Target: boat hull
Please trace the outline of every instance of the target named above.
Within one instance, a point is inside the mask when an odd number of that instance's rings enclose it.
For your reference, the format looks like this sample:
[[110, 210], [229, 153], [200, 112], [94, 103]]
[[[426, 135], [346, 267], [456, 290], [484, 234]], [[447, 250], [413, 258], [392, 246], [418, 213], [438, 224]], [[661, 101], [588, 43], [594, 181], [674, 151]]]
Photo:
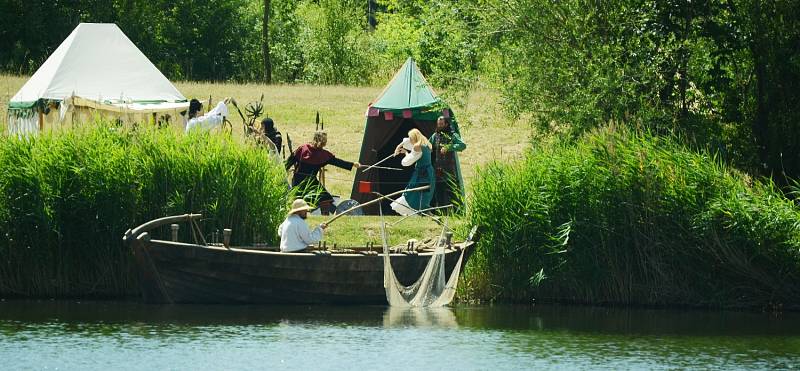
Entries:
[[[258, 303], [287, 304], [387, 304], [383, 282], [383, 255], [288, 253], [208, 246], [158, 240], [138, 239], [132, 245], [139, 272], [144, 301], [151, 303], [210, 303], [233, 304]], [[391, 254], [390, 259], [396, 276], [401, 283], [409, 285], [417, 280], [429, 262], [431, 253], [421, 253], [417, 255]], [[463, 267], [474, 243], [468, 242], [446, 250], [445, 265], [447, 277], [451, 275], [458, 259], [464, 253]]]

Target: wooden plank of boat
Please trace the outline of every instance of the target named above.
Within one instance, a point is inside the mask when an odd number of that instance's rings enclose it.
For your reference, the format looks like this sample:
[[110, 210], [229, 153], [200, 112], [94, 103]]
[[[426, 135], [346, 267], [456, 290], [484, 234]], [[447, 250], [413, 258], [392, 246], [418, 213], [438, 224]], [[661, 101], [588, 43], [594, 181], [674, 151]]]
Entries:
[[[144, 300], [153, 303], [304, 303], [359, 304], [386, 304], [383, 282], [383, 255], [290, 253], [219, 246], [210, 246], [152, 239], [142, 227], [126, 233], [125, 240], [129, 242], [136, 258]], [[432, 252], [421, 252], [415, 255], [391, 254], [391, 263], [397, 277], [403, 284], [410, 285], [422, 274]], [[445, 262], [446, 275], [450, 276], [463, 249], [466, 262], [475, 244], [471, 239], [463, 243], [454, 245], [446, 250]], [[149, 230], [160, 224], [152, 223]]]

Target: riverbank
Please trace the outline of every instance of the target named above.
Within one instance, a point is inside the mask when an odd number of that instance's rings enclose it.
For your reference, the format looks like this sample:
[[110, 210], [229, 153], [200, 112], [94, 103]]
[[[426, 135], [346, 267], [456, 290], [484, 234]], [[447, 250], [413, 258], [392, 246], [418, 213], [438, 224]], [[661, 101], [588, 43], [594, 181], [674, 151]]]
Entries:
[[[284, 166], [255, 144], [227, 136], [197, 132], [189, 135], [167, 129], [117, 127], [101, 121], [79, 128], [43, 133], [32, 140], [9, 137], [0, 137], [0, 235], [5, 236], [0, 241], [0, 297], [73, 298], [119, 298], [139, 295], [139, 287], [131, 253], [120, 240], [127, 229], [160, 217], [188, 213], [204, 214], [200, 224], [206, 241], [221, 240], [221, 229], [233, 228], [232, 244], [268, 243], [277, 246], [277, 227], [284, 219], [287, 208], [288, 187]], [[328, 246], [351, 247], [370, 242], [380, 245], [379, 217], [343, 217], [331, 227], [325, 241]], [[439, 235], [439, 227], [425, 218], [408, 218], [389, 229], [390, 244], [401, 245], [410, 239], [433, 238]], [[155, 231], [157, 238], [169, 239], [168, 231]], [[189, 228], [184, 228], [181, 241], [190, 241]], [[318, 224], [328, 217], [312, 217], [311, 221]], [[386, 220], [394, 224], [400, 217], [391, 217]], [[459, 227], [458, 221], [453, 221], [450, 226]]]
[[[655, 306], [668, 305], [712, 307], [800, 308], [800, 225], [797, 206], [767, 181], [752, 178], [725, 165], [709, 154], [686, 148], [673, 139], [606, 128], [577, 139], [560, 140], [554, 135], [537, 144], [528, 141], [528, 130], [500, 121], [479, 126], [474, 121], [462, 129], [469, 143], [461, 162], [467, 188], [467, 216], [450, 220], [460, 234], [470, 225], [480, 226], [483, 238], [465, 273], [459, 296], [465, 300], [528, 302], [533, 301]], [[170, 214], [201, 211], [211, 219], [208, 232], [235, 227], [234, 242], [275, 242], [274, 230], [285, 212], [285, 184], [275, 185], [284, 175], [279, 164], [270, 161], [263, 151], [233, 135], [183, 135], [181, 128], [132, 130], [104, 125], [68, 129], [30, 141], [4, 137], [0, 167], [7, 170], [0, 181], [4, 204], [0, 207], [1, 231], [11, 237], [0, 245], [5, 264], [0, 269], [0, 293], [25, 296], [94, 295], [128, 295], [137, 291], [128, 254], [117, 240], [125, 229], [147, 220]], [[371, 88], [213, 84], [189, 83], [184, 89], [245, 96], [263, 89], [270, 91], [267, 108], [287, 117], [284, 134], [294, 131], [311, 135], [313, 114], [306, 116], [307, 108], [318, 104], [333, 112], [326, 120], [326, 129], [342, 138], [361, 137], [363, 120], [360, 100], [376, 92]], [[338, 220], [327, 236], [328, 246], [353, 246], [380, 240], [379, 224], [376, 218]], [[438, 235], [438, 226], [413, 217], [391, 230], [390, 244], [401, 244], [411, 238]], [[327, 175], [332, 193], [348, 197], [353, 175], [338, 169]], [[356, 155], [360, 146], [351, 141], [334, 141], [330, 148], [345, 158]], [[260, 205], [262, 195], [270, 195], [269, 205]], [[90, 235], [92, 247], [78, 247]], [[148, 180], [135, 182], [143, 172]], [[311, 218], [315, 224], [327, 218]]]
[[509, 164], [498, 162], [479, 171], [473, 186], [473, 197], [468, 200], [468, 223], [478, 225], [483, 233], [479, 247], [466, 272], [467, 284], [475, 296], [503, 301], [535, 301], [627, 305], [668, 305], [710, 307], [751, 307], [773, 309], [800, 308], [800, 209], [769, 182], [751, 178], [721, 163], [709, 154], [688, 149], [669, 138], [606, 128], [585, 136], [574, 142], [555, 142], [536, 146], [525, 160]]
[[121, 237], [127, 229], [156, 218], [193, 212], [204, 214], [205, 234], [234, 226], [233, 243], [250, 242], [258, 238], [265, 242], [277, 242], [276, 229], [282, 218], [287, 192], [284, 169], [262, 149], [236, 141], [227, 136], [198, 133], [188, 135], [152, 128], [129, 129], [98, 122], [86, 127], [55, 133], [45, 132], [32, 140], [9, 137], [0, 138], [0, 252], [0, 296], [47, 297], [124, 297], [138, 292], [131, 253], [123, 247]]

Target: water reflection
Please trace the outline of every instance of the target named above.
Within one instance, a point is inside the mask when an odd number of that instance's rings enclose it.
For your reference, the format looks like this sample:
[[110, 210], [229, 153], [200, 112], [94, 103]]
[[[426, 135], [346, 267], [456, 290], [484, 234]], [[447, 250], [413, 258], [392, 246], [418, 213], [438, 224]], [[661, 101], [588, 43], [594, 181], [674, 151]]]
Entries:
[[130, 302], [57, 301], [0, 301], [0, 321], [28, 326], [36, 326], [43, 323], [60, 323], [79, 330], [89, 324], [119, 325], [126, 326], [133, 324], [182, 327], [203, 326], [274, 326], [280, 324], [292, 324], [338, 326], [458, 328], [539, 331], [569, 331], [575, 333], [596, 333], [622, 335], [737, 336], [778, 335], [800, 336], [800, 313], [771, 314], [767, 313], [688, 310], [636, 309], [569, 306], [464, 306], [433, 308], [399, 308], [383, 306], [280, 306], [249, 305], [235, 306], [213, 305], [152, 305]]
[[4, 368], [60, 368], [73, 369], [118, 367], [165, 369], [185, 368], [356, 369], [376, 367], [375, 349], [381, 349], [381, 368], [410, 369], [521, 369], [544, 368], [591, 369], [660, 369], [667, 368], [722, 369], [741, 368], [774, 369], [800, 366], [800, 314], [775, 315], [759, 313], [548, 306], [459, 306], [452, 308], [392, 308], [384, 306], [249, 306], [153, 305], [119, 302], [74, 302], [0, 301], [0, 356]]
[[393, 327], [424, 327], [447, 328], [458, 328], [458, 323], [456, 317], [452, 309], [448, 307], [426, 308], [411, 307], [411, 308], [388, 307], [383, 316], [383, 326], [388, 328]]
[[483, 307], [456, 307], [456, 313], [459, 323], [465, 326], [481, 328], [516, 329], [524, 329], [546, 331], [563, 331], [625, 335], [725, 336], [766, 335], [800, 335], [800, 313], [789, 313], [773, 314], [768, 313], [701, 310], [651, 309], [577, 306], [541, 305], [543, 306], [497, 306], [490, 309]]

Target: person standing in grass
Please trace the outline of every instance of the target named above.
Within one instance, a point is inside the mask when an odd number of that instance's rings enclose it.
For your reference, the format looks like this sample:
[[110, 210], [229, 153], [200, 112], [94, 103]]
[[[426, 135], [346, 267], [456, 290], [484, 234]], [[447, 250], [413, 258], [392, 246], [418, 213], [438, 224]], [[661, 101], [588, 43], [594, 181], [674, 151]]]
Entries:
[[273, 119], [269, 118], [264, 118], [261, 122], [261, 134], [273, 144], [275, 148], [277, 153], [282, 153], [282, 136], [280, 132], [276, 129]]
[[292, 202], [292, 207], [283, 223], [278, 228], [278, 234], [280, 238], [280, 252], [298, 252], [307, 251], [309, 246], [317, 243], [322, 240], [324, 231], [327, 227], [326, 223], [322, 223], [311, 231], [305, 221], [309, 210], [311, 209], [305, 201], [301, 199], [297, 199]]
[[312, 142], [303, 145], [297, 148], [292, 155], [287, 158], [285, 166], [288, 171], [293, 166], [295, 167], [292, 179], [292, 188], [299, 187], [303, 199], [309, 199], [320, 208], [323, 214], [329, 214], [334, 212], [335, 208], [332, 195], [322, 186], [317, 177], [319, 170], [326, 165], [332, 165], [347, 170], [362, 167], [358, 162], [350, 162], [336, 158], [334, 154], [324, 149], [327, 143], [327, 134], [322, 131], [316, 131]]
[[227, 104], [236, 101], [232, 98], [228, 97], [216, 104], [216, 107], [204, 115], [199, 115], [202, 110], [202, 103], [196, 99], [190, 99], [187, 121], [185, 128], [185, 132], [187, 133], [193, 129], [198, 128], [205, 130], [209, 130], [221, 126], [228, 114]]
[[464, 150], [467, 146], [462, 140], [459, 133], [454, 130], [452, 126], [444, 116], [440, 116], [437, 120], [436, 130], [429, 140], [432, 146], [432, 161], [435, 173], [436, 183], [436, 190], [432, 203], [436, 206], [441, 206], [449, 204], [457, 197], [456, 192], [460, 195], [460, 189], [454, 189], [454, 187], [460, 187], [457, 171], [456, 153]]
[[391, 203], [391, 207], [399, 214], [404, 215], [409, 215], [419, 210], [429, 208], [435, 189], [435, 180], [431, 157], [432, 146], [428, 139], [417, 129], [411, 129], [407, 137], [396, 147], [395, 154], [406, 154], [400, 163], [404, 166], [408, 166], [415, 165], [414, 171], [406, 189], [430, 185], [430, 188], [426, 190], [413, 192], [404, 192], [400, 198]]

